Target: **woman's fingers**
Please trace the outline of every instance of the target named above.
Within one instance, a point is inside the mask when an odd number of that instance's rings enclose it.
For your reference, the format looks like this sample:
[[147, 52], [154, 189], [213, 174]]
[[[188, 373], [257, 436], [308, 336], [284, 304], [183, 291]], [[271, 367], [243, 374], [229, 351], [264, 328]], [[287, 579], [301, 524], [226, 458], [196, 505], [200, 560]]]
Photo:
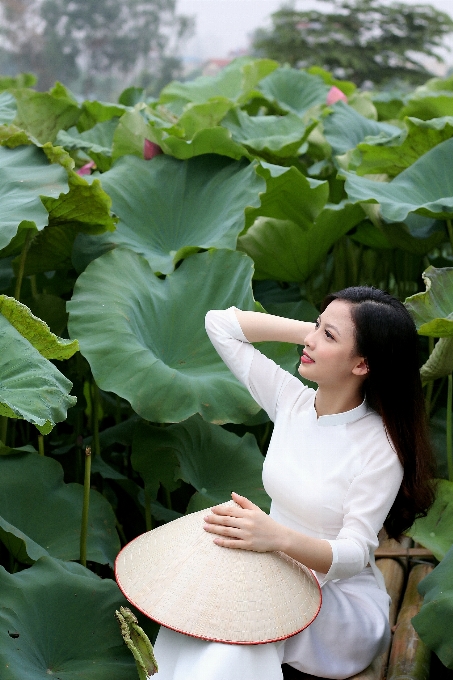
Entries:
[[213, 542], [218, 545], [225, 548], [241, 549], [246, 550], [250, 550], [250, 548], [246, 542], [242, 540], [237, 539], [217, 537]]
[[250, 510], [255, 508], [258, 507], [254, 504], [248, 499], [234, 492], [232, 492], [232, 498], [241, 508]]
[[241, 538], [242, 531], [239, 527], [229, 526], [214, 524], [204, 524], [204, 530], [210, 533], [214, 533], [219, 535], [228, 537], [233, 538]]

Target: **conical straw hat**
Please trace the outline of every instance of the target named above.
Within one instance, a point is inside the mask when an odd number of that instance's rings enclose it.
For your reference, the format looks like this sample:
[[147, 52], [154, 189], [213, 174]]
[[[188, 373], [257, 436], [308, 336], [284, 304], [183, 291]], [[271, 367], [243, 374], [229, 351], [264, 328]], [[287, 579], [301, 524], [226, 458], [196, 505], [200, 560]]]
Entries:
[[116, 580], [125, 597], [145, 615], [167, 627], [188, 635], [214, 641], [241, 644], [260, 644], [284, 639], [301, 631], [314, 620], [321, 606], [321, 593], [317, 580], [309, 569], [280, 552], [261, 553], [221, 547], [213, 543], [213, 535], [203, 530], [203, 519], [209, 509], [187, 515], [139, 536], [123, 548], [117, 558], [115, 566]]

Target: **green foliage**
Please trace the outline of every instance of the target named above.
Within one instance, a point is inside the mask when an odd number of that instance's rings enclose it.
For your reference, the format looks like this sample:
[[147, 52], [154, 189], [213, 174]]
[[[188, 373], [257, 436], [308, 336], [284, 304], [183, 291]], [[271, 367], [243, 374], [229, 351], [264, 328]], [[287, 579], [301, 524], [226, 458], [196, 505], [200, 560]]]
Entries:
[[447, 267], [440, 269], [430, 266], [423, 274], [423, 280], [426, 286], [426, 292], [419, 293], [407, 299], [405, 303], [415, 322], [419, 334], [434, 337], [447, 338], [453, 336], [453, 306], [452, 302], [453, 278], [453, 267]]
[[[364, 93], [318, 66], [303, 71], [266, 59], [241, 58], [214, 77], [167, 85], [156, 100], [149, 101], [142, 87], [124, 91], [119, 104], [97, 101], [78, 103], [62, 85], [40, 94], [20, 82], [0, 94], [0, 169], [3, 212], [0, 221], [0, 346], [2, 361], [0, 417], [0, 565], [0, 595], [8, 591], [0, 623], [21, 637], [0, 636], [0, 658], [10, 680], [29, 680], [55, 674], [124, 680], [137, 676], [134, 658], [124, 647], [112, 613], [122, 605], [110, 567], [119, 548], [116, 530], [123, 544], [152, 526], [229, 499], [234, 489], [267, 509], [269, 501], [261, 485], [261, 466], [273, 427], [268, 418], [221, 361], [204, 332], [204, 316], [208, 309], [235, 306], [313, 321], [325, 294], [349, 285], [372, 284], [406, 300], [421, 335], [439, 338], [428, 358], [428, 341], [422, 338], [423, 377], [442, 473], [453, 474], [450, 401], [441, 378], [453, 370], [451, 269], [453, 264], [452, 120], [445, 113], [445, 102], [451, 98], [452, 79], [433, 79], [414, 92]], [[435, 506], [411, 528], [414, 536], [442, 557], [451, 542], [450, 481], [440, 480]], [[92, 448], [88, 562], [102, 578], [71, 562], [79, 558], [85, 447]], [[294, 375], [299, 354], [285, 343], [261, 343], [260, 350]], [[56, 646], [43, 648], [41, 604], [51, 587], [54, 591], [44, 619]], [[441, 626], [427, 624], [433, 649], [443, 644]], [[332, 87], [339, 88], [349, 99], [327, 106]], [[428, 601], [422, 619], [429, 622], [434, 610]], [[417, 117], [403, 118], [408, 107], [417, 107]], [[65, 600], [65, 618], [53, 607]], [[18, 639], [26, 651], [18, 655]]]
[[179, 422], [198, 412], [210, 423], [241, 422], [258, 412], [258, 406], [219, 358], [206, 335], [204, 328], [204, 317], [209, 309], [236, 306], [247, 309], [254, 308], [251, 286], [253, 262], [243, 254], [227, 250], [214, 250], [188, 257], [174, 272], [163, 280], [157, 277], [145, 259], [129, 250], [116, 249], [95, 260], [79, 278], [72, 299], [68, 304], [70, 335], [79, 340], [81, 351], [90, 363], [96, 381], [102, 389], [111, 391], [128, 400], [139, 415], [153, 422]]
[[385, 139], [382, 135], [357, 144], [349, 160], [349, 169], [353, 169], [358, 175], [386, 173], [389, 177], [394, 177], [414, 163], [419, 158], [432, 148], [453, 136], [453, 116], [424, 121], [408, 117], [404, 119], [405, 129], [398, 135]]
[[429, 5], [413, 5], [401, 3], [385, 4], [376, 0], [332, 0], [333, 9], [326, 12], [311, 10], [298, 11], [291, 6], [283, 7], [272, 15], [272, 28], [256, 30], [253, 43], [255, 53], [295, 66], [321, 66], [341, 78], [345, 77], [360, 85], [367, 80], [379, 84], [396, 79], [419, 83], [425, 80], [428, 73], [414, 53], [422, 53], [440, 59], [434, 48], [441, 46], [443, 38], [453, 30], [453, 21], [446, 13], [440, 12]]
[[80, 565], [43, 557], [30, 568], [15, 574], [9, 574], [0, 566], [0, 589], [2, 605], [0, 612], [0, 660], [3, 680], [48, 680], [50, 674], [70, 680], [76, 680], [84, 676], [94, 680], [136, 680], [136, 669], [132, 656], [124, 645], [113, 614], [125, 601], [115, 583], [109, 579], [102, 579]]
[[453, 651], [451, 633], [448, 623], [451, 619], [453, 614], [453, 545], [443, 560], [419, 585], [419, 591], [424, 597], [423, 605], [420, 611], [412, 620], [415, 629], [428, 648], [434, 651], [447, 668], [453, 668]]
[[108, 244], [125, 247], [145, 257], [155, 272], [169, 274], [178, 262], [201, 248], [235, 248], [237, 237], [244, 227], [244, 212], [245, 208], [259, 205], [259, 193], [265, 189], [265, 181], [256, 174], [254, 166], [246, 163], [233, 163], [219, 156], [212, 155], [181, 162], [163, 155], [150, 162], [128, 155], [118, 161], [111, 170], [101, 176], [102, 187], [112, 197], [112, 209], [119, 219], [116, 231], [98, 240], [108, 248]]
[[[55, 368], [5, 317], [0, 315], [0, 347], [2, 358], [2, 381], [0, 387], [0, 415], [12, 418], [23, 418], [36, 425], [41, 432], [48, 434], [56, 423], [65, 420], [67, 410], [77, 400], [69, 395], [72, 383]], [[49, 344], [44, 331], [39, 339], [38, 346], [44, 338], [44, 344]]]
[[[48, 223], [48, 215], [40, 196], [47, 196], [57, 199], [61, 193], [68, 193], [67, 174], [63, 168], [56, 164], [50, 164], [42, 150], [33, 146], [23, 146], [15, 149], [0, 148], [0, 166], [2, 210], [0, 221], [0, 249], [6, 248], [18, 231], [27, 229], [42, 230]], [[14, 191], [10, 190], [14, 183]]]
[[[242, 438], [217, 426], [207, 423], [199, 416], [194, 416], [184, 422], [163, 429], [143, 424], [134, 434], [134, 442], [132, 452], [132, 464], [144, 480], [145, 486], [154, 497], [157, 493], [159, 482], [170, 491], [178, 475], [197, 490], [189, 502], [188, 511], [192, 512], [231, 500], [231, 489], [245, 496], [267, 511], [269, 510], [269, 499], [263, 488], [261, 479], [262, 457], [254, 437], [249, 432]], [[162, 461], [167, 461], [167, 470], [162, 469]]]
[[[77, 560], [79, 556], [79, 535], [82, 512], [83, 487], [79, 484], [63, 484], [63, 468], [57, 461], [32, 453], [17, 453], [13, 455], [0, 456], [0, 538], [17, 561], [28, 564], [46, 555], [65, 560]], [[120, 547], [116, 530], [114, 513], [108, 501], [95, 490], [90, 490], [90, 512], [87, 547], [88, 559], [94, 562], [112, 565]]]
[[[361, 177], [349, 172], [342, 173], [346, 180], [345, 188], [352, 202], [379, 203], [382, 216], [388, 221], [397, 222], [404, 222], [411, 212], [430, 217], [439, 218], [451, 218], [453, 214], [453, 175], [445, 172], [445, 168], [449, 167], [449, 162], [453, 148], [453, 139], [450, 138], [431, 149], [390, 182], [381, 182]], [[428, 176], [430, 181], [425, 181]]]
[[416, 520], [408, 533], [413, 539], [431, 550], [435, 556], [439, 561], [443, 559], [453, 544], [453, 483], [446, 480], [438, 480], [436, 487], [436, 499], [429, 511], [427, 516]]

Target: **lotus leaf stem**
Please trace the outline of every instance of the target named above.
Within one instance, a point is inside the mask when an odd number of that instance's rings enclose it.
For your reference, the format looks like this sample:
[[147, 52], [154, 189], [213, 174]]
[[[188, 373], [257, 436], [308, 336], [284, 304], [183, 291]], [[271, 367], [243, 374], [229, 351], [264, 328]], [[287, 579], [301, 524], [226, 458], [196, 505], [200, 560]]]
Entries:
[[22, 249], [21, 256], [20, 254], [19, 268], [15, 287], [14, 296], [17, 301], [21, 301], [20, 300], [21, 287], [24, 273], [26, 258], [33, 234], [31, 229], [27, 229], [27, 231]]
[[446, 426], [447, 448], [447, 453], [448, 475], [451, 482], [453, 481], [453, 453], [452, 430], [452, 417], [453, 395], [453, 376], [451, 373], [448, 377], [447, 406]]
[[166, 504], [168, 509], [172, 510], [172, 506], [171, 495], [169, 490], [165, 488], [165, 490]]
[[93, 380], [92, 387], [92, 418], [93, 448], [93, 455], [95, 456], [100, 455], [99, 423], [99, 407], [100, 403], [99, 394], [99, 389], [96, 383]]
[[44, 448], [44, 436], [40, 434], [38, 436], [38, 447], [39, 455], [43, 456], [45, 455]]
[[85, 453], [85, 465], [84, 488], [83, 503], [80, 542], [80, 563], [86, 568], [87, 544], [88, 522], [90, 490], [91, 468], [91, 448], [86, 446]]

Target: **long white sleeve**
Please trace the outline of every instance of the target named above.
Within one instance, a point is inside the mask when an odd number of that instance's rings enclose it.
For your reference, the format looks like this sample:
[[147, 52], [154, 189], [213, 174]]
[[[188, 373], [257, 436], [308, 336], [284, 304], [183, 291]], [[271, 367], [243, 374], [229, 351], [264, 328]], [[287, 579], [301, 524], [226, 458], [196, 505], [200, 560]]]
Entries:
[[234, 311], [234, 306], [226, 310], [212, 310], [207, 313], [205, 323], [207, 333], [214, 347], [224, 362], [239, 381], [248, 389], [255, 400], [267, 413], [270, 419], [275, 421], [280, 396], [288, 384], [294, 381], [295, 387], [300, 391], [306, 390], [305, 386], [297, 379], [251, 345], [243, 333]]

